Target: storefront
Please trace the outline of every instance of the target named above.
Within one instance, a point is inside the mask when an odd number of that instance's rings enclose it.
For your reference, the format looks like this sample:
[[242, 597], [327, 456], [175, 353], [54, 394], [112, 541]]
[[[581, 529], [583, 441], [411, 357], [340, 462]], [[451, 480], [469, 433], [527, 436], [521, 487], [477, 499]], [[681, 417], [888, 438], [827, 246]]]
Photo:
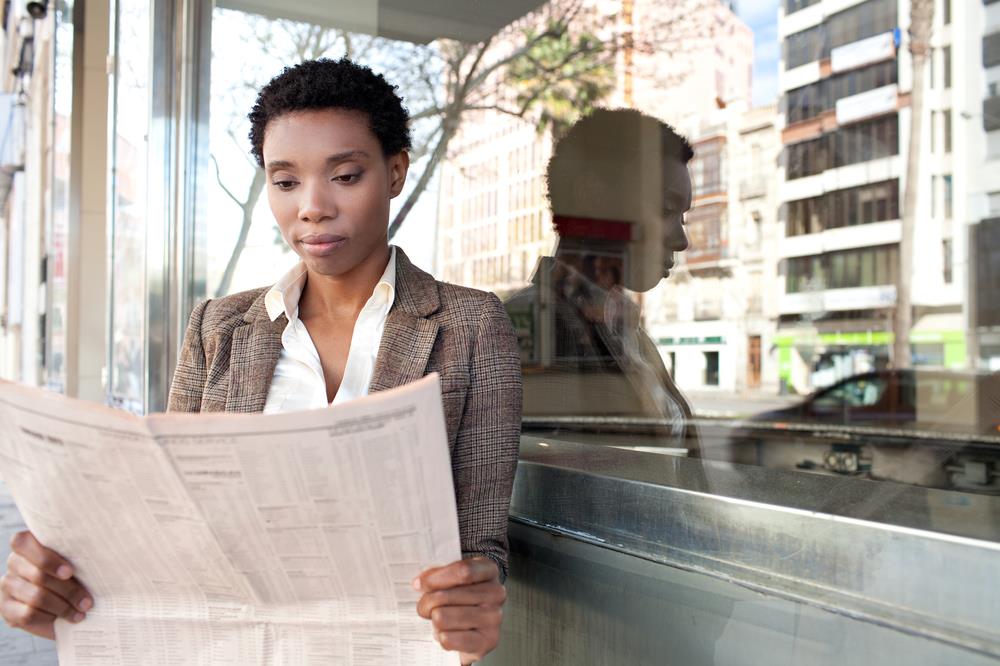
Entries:
[[687, 391], [717, 391], [733, 392], [737, 391], [738, 372], [744, 365], [737, 356], [736, 344], [737, 336], [735, 328], [717, 324], [710, 327], [686, 327], [686, 335], [661, 335], [656, 338], [657, 347], [678, 387]]

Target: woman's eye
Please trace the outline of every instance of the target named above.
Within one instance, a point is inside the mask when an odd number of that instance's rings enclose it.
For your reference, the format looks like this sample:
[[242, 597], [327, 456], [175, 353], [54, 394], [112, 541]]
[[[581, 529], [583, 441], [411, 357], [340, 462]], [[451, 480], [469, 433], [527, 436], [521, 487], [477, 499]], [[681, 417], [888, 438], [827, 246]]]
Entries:
[[345, 174], [333, 177], [333, 180], [342, 183], [353, 183], [360, 179], [362, 173], [352, 173], [348, 174]]
[[296, 185], [296, 181], [285, 180], [280, 181], [274, 181], [273, 183], [278, 189], [283, 191], [287, 191], [291, 189]]

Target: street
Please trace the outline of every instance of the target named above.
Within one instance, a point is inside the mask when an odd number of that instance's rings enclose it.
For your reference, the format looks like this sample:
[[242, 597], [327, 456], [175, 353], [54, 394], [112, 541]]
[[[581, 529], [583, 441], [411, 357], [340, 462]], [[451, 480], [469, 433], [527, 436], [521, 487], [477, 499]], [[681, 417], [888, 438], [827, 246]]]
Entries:
[[713, 418], [743, 418], [767, 411], [787, 407], [803, 400], [803, 396], [781, 396], [762, 393], [706, 392], [684, 392], [697, 416]]

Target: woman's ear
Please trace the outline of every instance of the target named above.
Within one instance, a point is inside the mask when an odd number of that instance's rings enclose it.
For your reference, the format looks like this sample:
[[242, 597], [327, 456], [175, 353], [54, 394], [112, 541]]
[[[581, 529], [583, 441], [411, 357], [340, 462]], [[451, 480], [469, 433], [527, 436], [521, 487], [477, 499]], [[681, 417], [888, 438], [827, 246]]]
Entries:
[[409, 155], [407, 151], [403, 150], [389, 158], [390, 198], [394, 198], [399, 195], [404, 186], [409, 166]]

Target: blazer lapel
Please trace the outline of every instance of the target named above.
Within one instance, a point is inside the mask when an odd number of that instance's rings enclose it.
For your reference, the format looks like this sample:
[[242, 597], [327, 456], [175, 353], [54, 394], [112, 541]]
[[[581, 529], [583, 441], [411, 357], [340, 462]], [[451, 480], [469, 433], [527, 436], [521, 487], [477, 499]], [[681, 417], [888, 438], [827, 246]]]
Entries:
[[281, 335], [288, 320], [283, 314], [273, 321], [267, 316], [263, 293], [245, 314], [243, 323], [234, 330], [230, 354], [230, 379], [226, 402], [226, 412], [263, 412], [273, 375], [282, 349]]
[[404, 385], [423, 376], [436, 339], [439, 325], [435, 322], [393, 309], [387, 319], [368, 392], [375, 392]]
[[437, 337], [439, 323], [426, 318], [440, 307], [437, 284], [433, 277], [412, 265], [401, 249], [397, 247], [397, 268], [395, 300], [387, 318], [368, 392], [375, 392], [400, 386], [421, 378], [424, 374]]

